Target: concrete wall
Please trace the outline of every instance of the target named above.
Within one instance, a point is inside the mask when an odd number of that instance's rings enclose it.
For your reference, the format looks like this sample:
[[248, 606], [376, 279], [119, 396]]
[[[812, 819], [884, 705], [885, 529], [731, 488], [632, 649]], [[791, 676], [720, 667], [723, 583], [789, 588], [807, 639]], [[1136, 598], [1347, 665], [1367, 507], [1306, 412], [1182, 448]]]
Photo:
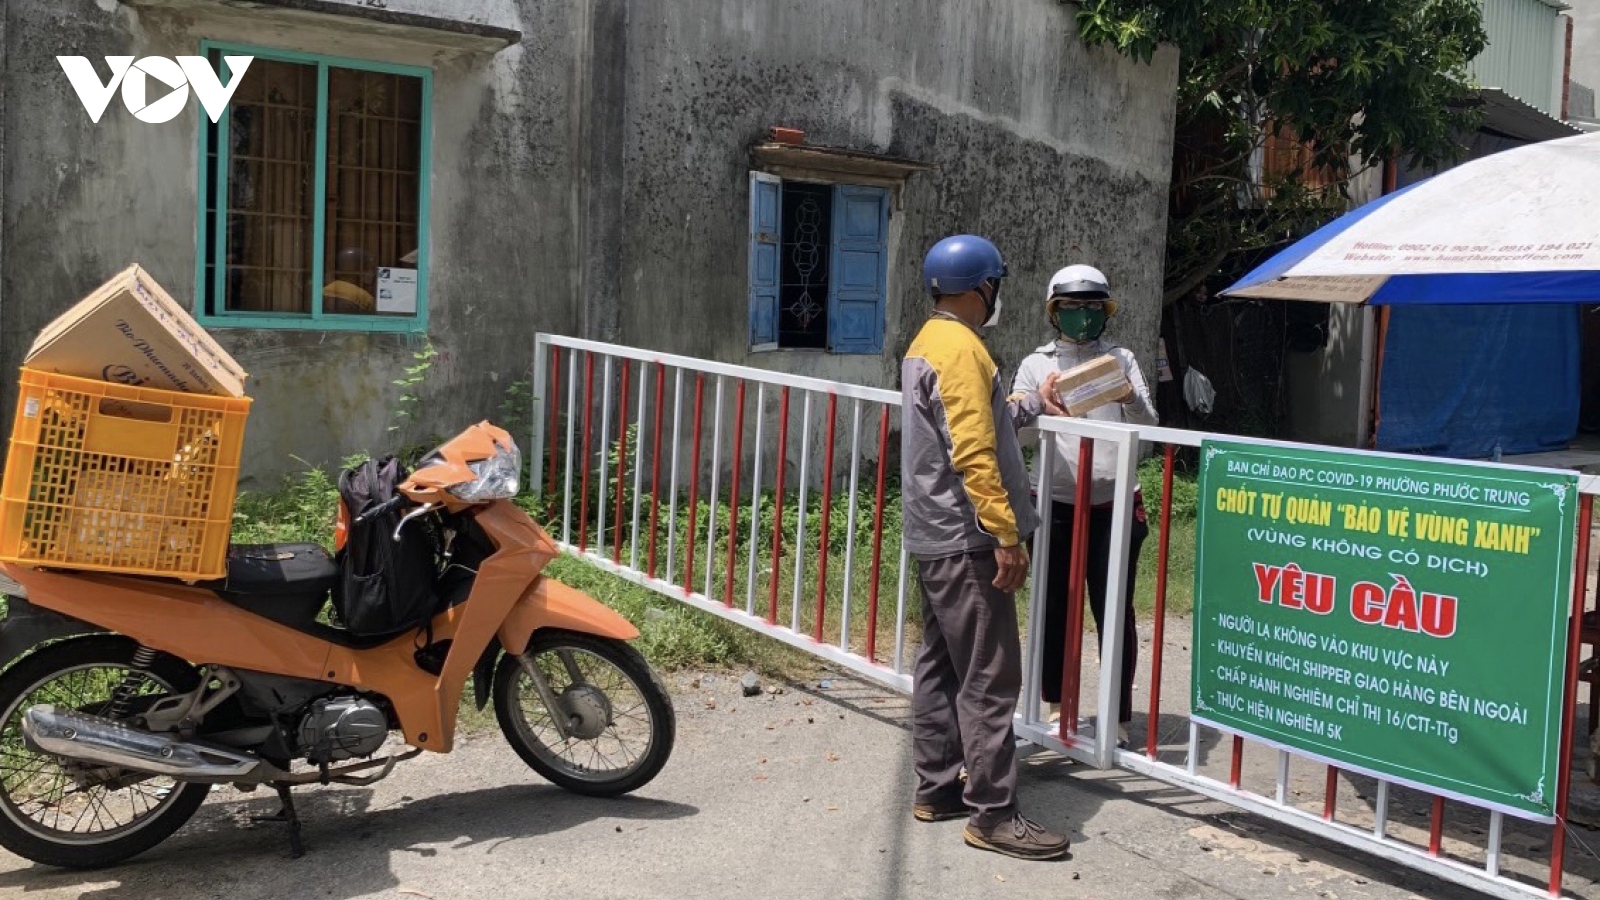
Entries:
[[[1061, 265], [1084, 260], [1105, 269], [1125, 303], [1110, 333], [1138, 352], [1151, 372], [1157, 335], [1176, 70], [1176, 53], [1160, 53], [1150, 66], [1085, 48], [1074, 34], [1073, 9], [1054, 0], [835, 0], [798, 4], [768, 0], [711, 0], [688, 16], [681, 6], [636, 0], [611, 47], [627, 80], [622, 156], [625, 202], [616, 255], [622, 305], [621, 335], [628, 343], [801, 374], [896, 387], [899, 356], [930, 309], [920, 290], [921, 255], [941, 236], [970, 230], [996, 240], [1011, 267], [1002, 322], [990, 341], [1009, 376], [1024, 353], [1050, 337], [1041, 310], [1046, 278]], [[891, 217], [888, 328], [882, 357], [835, 355], [813, 351], [748, 352], [747, 229], [749, 146], [776, 124], [804, 129], [810, 144], [878, 152], [934, 164], [938, 171], [912, 175]]]
[[1564, 0], [1571, 8], [1569, 14], [1573, 21], [1573, 35], [1570, 78], [1591, 88], [1600, 88], [1600, 0]]
[[[423, 430], [452, 430], [499, 411], [504, 386], [527, 375], [534, 332], [543, 328], [579, 333], [587, 324], [576, 312], [576, 260], [583, 259], [570, 221], [578, 165], [574, 131], [575, 48], [568, 37], [582, 21], [583, 4], [517, 3], [510, 0], [390, 2], [388, 8], [471, 19], [522, 30], [524, 43], [493, 55], [442, 50], [426, 42], [366, 30], [338, 16], [311, 23], [265, 11], [232, 11], [216, 3], [190, 9], [136, 9], [103, 0], [8, 3], [3, 84], [27, 102], [11, 104], [0, 123], [9, 140], [4, 168], [0, 273], [0, 370], [8, 384], [35, 332], [65, 307], [131, 261], [141, 261], [174, 296], [187, 303], [194, 292], [198, 108], [162, 126], [138, 122], [115, 98], [98, 126], [83, 114], [54, 55], [192, 55], [204, 38], [428, 66], [436, 70], [431, 231], [430, 334], [440, 353], [424, 397], [435, 414]], [[301, 467], [292, 456], [323, 464], [356, 449], [382, 449], [395, 439], [385, 432], [399, 391], [393, 384], [422, 342], [415, 336], [218, 329], [213, 331], [252, 375], [253, 410], [247, 442], [246, 473], [267, 478]], [[5, 388], [6, 422], [15, 397]]]
[[1289, 434], [1296, 440], [1345, 447], [1362, 446], [1366, 437], [1370, 385], [1367, 374], [1373, 353], [1372, 312], [1369, 308], [1334, 304], [1329, 311], [1327, 342], [1322, 350], [1311, 352], [1287, 352], [1285, 362]]
[[[1009, 374], [1023, 353], [1048, 337], [1038, 310], [1046, 276], [1069, 261], [1090, 260], [1108, 272], [1125, 303], [1111, 333], [1154, 368], [1176, 65], [1172, 52], [1147, 65], [1084, 49], [1073, 33], [1072, 9], [1054, 0], [706, 1], [693, 8], [645, 0], [387, 0], [386, 8], [519, 29], [523, 42], [495, 53], [445, 48], [425, 35], [350, 20], [181, 0], [138, 0], [138, 8], [110, 0], [23, 0], [0, 8], [0, 362], [5, 420], [15, 402], [10, 378], [36, 330], [111, 274], [138, 260], [181, 301], [194, 296], [198, 107], [162, 126], [138, 122], [115, 99], [98, 126], [83, 114], [54, 56], [195, 54], [203, 38], [434, 67], [434, 94], [429, 335], [440, 353], [424, 391], [424, 432], [449, 432], [478, 417], [498, 415], [507, 384], [528, 377], [533, 334], [546, 330], [858, 382], [894, 387], [899, 354], [926, 313], [917, 275], [923, 250], [946, 232], [975, 231], [993, 236], [1012, 263], [1005, 321], [992, 341]], [[748, 146], [775, 123], [805, 128], [812, 143], [891, 153], [937, 164], [940, 171], [912, 177], [892, 224], [889, 330], [882, 357], [747, 353], [746, 247]], [[386, 447], [397, 379], [422, 341], [414, 336], [215, 329], [252, 377], [253, 411], [245, 467], [255, 486], [301, 466]]]

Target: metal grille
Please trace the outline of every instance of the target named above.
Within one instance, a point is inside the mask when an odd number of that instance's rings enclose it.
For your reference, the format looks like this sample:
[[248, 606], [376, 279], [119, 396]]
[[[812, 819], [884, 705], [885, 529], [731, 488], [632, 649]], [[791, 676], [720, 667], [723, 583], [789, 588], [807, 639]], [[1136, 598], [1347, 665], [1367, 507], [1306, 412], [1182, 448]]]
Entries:
[[[329, 70], [327, 154], [328, 165], [323, 253], [325, 278], [324, 309], [328, 312], [368, 314], [382, 312], [377, 281], [377, 268], [412, 266], [408, 258], [418, 247], [418, 203], [420, 187], [421, 80], [407, 76], [335, 68]], [[411, 310], [391, 310], [405, 316]]]
[[235, 311], [310, 313], [311, 249], [313, 222], [317, 66], [257, 59], [248, 69], [229, 109], [229, 144], [226, 308]]
[[[206, 305], [210, 312], [371, 314], [415, 314], [414, 287], [381, 283], [380, 272], [398, 268], [397, 283], [412, 282], [419, 249], [423, 134], [423, 80], [416, 76], [257, 58], [243, 76], [222, 128], [207, 125], [207, 216]], [[218, 236], [218, 194], [226, 198], [225, 233]], [[219, 136], [225, 133], [227, 161], [219, 183]], [[226, 266], [219, 298], [214, 280], [219, 257]], [[318, 262], [322, 273], [320, 289], [312, 285]], [[326, 107], [319, 109], [319, 92], [326, 97]], [[213, 63], [221, 67], [220, 53], [213, 52]]]
[[832, 190], [828, 186], [786, 181], [783, 187], [783, 207], [781, 273], [779, 304], [779, 347], [821, 349], [826, 348], [832, 213]]

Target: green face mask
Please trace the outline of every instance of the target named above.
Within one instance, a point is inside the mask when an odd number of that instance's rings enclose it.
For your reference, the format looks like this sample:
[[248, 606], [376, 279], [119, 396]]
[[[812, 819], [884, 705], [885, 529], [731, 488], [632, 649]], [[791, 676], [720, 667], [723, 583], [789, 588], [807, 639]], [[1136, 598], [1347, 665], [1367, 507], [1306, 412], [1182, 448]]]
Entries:
[[1079, 343], [1092, 341], [1100, 337], [1105, 327], [1107, 315], [1103, 308], [1084, 307], [1073, 309], [1061, 309], [1057, 311], [1055, 320], [1059, 331], [1068, 340]]

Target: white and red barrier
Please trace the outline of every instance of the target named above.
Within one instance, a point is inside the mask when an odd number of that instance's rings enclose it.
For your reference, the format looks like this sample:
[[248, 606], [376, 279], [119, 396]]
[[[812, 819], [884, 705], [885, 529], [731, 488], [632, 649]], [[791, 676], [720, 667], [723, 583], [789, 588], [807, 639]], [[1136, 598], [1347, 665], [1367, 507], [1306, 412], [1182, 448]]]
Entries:
[[[533, 482], [552, 505], [556, 535], [564, 549], [611, 573], [899, 690], [909, 691], [917, 621], [908, 603], [914, 575], [903, 546], [886, 538], [885, 516], [896, 516], [898, 393], [571, 338], [540, 335], [536, 346]], [[1433, 797], [1427, 842], [1402, 839], [1391, 823], [1391, 784], [1378, 780], [1372, 826], [1342, 820], [1337, 801], [1340, 770], [1304, 757], [1298, 763], [1327, 769], [1321, 811], [1302, 809], [1290, 800], [1290, 771], [1298, 756], [1230, 733], [1226, 778], [1201, 770], [1203, 726], [1190, 719], [1187, 700], [1162, 694], [1175, 454], [1217, 434], [1046, 417], [1029, 430], [1041, 471], [1039, 509], [1050, 510], [1052, 454], [1042, 441], [1078, 441], [1078, 471], [1092, 471], [1095, 456], [1114, 452], [1118, 482], [1105, 595], [1123, 596], [1141, 445], [1155, 444], [1164, 463], [1155, 537], [1157, 560], [1151, 652], [1140, 673], [1149, 677], [1147, 734], [1142, 748], [1116, 748], [1120, 655], [1133, 632], [1121, 602], [1107, 602], [1103, 643], [1090, 658], [1083, 653], [1084, 583], [1088, 536], [1088, 481], [1079, 481], [1072, 546], [1053, 548], [1049, 514], [1033, 539], [1028, 623], [1042, 622], [1051, 553], [1071, 553], [1071, 585], [1060, 723], [1043, 723], [1038, 702], [1043, 647], [1036, 628], [1028, 628], [1024, 689], [1015, 727], [1020, 738], [1092, 766], [1130, 770], [1449, 882], [1499, 897], [1561, 896], [1566, 863], [1570, 766], [1562, 767], [1549, 843], [1548, 879], [1530, 881], [1526, 855], [1508, 873], [1502, 813], [1485, 807], [1471, 812], [1489, 814], [1478, 866], [1444, 853], [1446, 799]], [[1589, 568], [1593, 502], [1600, 479], [1582, 478], [1559, 751], [1571, 760], [1578, 689], [1579, 631]], [[1247, 744], [1276, 755], [1271, 790], [1253, 790], [1243, 766]], [[1169, 746], [1164, 760], [1159, 724], [1164, 711], [1188, 720], [1188, 747]], [[830, 527], [842, 500], [846, 510], [842, 556]], [[808, 531], [808, 509], [819, 491], [821, 528]], [[1082, 703], [1086, 671], [1097, 686], [1088, 708]], [[1300, 446], [1226, 436], [1226, 440], [1289, 448]], [[798, 499], [797, 515], [783, 515], [785, 497]], [[701, 504], [713, 511], [701, 524]]]

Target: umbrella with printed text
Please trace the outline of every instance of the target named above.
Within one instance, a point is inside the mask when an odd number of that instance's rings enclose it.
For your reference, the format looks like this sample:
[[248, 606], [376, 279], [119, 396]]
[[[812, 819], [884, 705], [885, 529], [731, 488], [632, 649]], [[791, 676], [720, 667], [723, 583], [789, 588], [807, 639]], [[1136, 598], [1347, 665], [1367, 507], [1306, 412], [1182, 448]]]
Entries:
[[1223, 296], [1384, 305], [1600, 302], [1600, 136], [1599, 132], [1523, 146], [1471, 161], [1359, 207], [1285, 249], [1222, 292]]

